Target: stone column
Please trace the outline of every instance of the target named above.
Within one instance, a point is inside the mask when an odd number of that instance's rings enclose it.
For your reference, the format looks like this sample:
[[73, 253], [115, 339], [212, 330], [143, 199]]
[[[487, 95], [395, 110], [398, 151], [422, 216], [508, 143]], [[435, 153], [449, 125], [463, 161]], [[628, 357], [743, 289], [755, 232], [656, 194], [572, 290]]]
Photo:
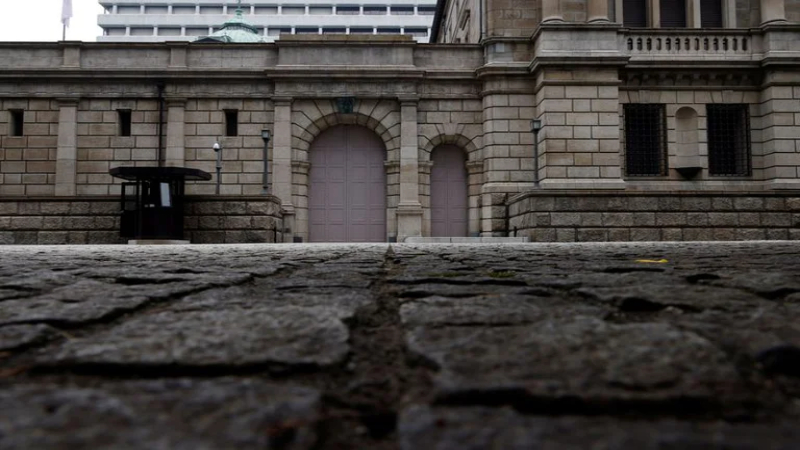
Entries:
[[560, 0], [542, 0], [542, 22], [559, 21], [563, 21], [563, 16], [560, 10]]
[[185, 164], [185, 107], [186, 99], [172, 98], [174, 99], [167, 99], [168, 116], [167, 123], [166, 149], [165, 166], [170, 167], [183, 167]]
[[280, 199], [284, 216], [284, 231], [288, 229], [292, 231], [284, 233], [284, 239], [290, 243], [295, 232], [295, 211], [292, 199], [292, 134], [291, 109], [292, 99], [287, 97], [277, 97], [273, 99], [274, 109], [274, 127], [272, 141], [272, 188], [271, 193]]
[[605, 23], [609, 22], [608, 0], [588, 0], [588, 17], [587, 22], [593, 23], [594, 22], [601, 22]]
[[77, 134], [77, 118], [78, 98], [67, 98], [65, 99], [59, 99], [59, 122], [57, 144], [55, 192], [55, 196], [76, 196]]
[[397, 209], [397, 223], [398, 229], [397, 241], [402, 242], [407, 236], [421, 236], [422, 226], [422, 208], [419, 199], [419, 173], [418, 150], [417, 107], [418, 98], [414, 97], [400, 98], [401, 114], [400, 159], [400, 197]]
[[761, 25], [774, 22], [785, 22], [786, 20], [784, 0], [760, 0]]

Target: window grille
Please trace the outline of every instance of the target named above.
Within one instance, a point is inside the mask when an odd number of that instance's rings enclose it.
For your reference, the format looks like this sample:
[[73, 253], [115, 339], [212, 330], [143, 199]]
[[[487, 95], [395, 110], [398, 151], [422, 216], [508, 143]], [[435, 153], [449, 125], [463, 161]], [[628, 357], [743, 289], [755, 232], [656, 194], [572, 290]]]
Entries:
[[626, 161], [626, 175], [631, 176], [663, 176], [667, 174], [667, 163], [666, 117], [664, 104], [624, 104], [625, 145]]
[[747, 104], [713, 104], [707, 106], [707, 134], [709, 165], [709, 174], [717, 176], [749, 176], [751, 172], [751, 154], [749, 109]]

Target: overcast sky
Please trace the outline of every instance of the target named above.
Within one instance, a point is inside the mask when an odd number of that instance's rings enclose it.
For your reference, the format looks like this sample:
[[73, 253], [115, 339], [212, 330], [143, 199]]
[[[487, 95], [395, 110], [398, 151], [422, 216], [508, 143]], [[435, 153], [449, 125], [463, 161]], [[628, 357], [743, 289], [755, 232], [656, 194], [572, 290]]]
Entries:
[[[63, 0], [0, 0], [0, 41], [58, 41], [62, 39], [62, 32], [61, 13]], [[72, 0], [73, 15], [67, 30], [67, 40], [95, 41], [101, 30], [97, 25], [97, 15], [102, 14], [102, 9], [97, 0]]]

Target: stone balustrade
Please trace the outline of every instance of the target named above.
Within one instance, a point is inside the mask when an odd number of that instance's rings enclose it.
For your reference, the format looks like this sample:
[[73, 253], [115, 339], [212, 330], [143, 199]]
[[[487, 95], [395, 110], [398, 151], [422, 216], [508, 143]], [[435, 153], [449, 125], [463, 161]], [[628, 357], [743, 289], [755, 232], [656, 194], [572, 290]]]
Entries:
[[629, 56], [633, 59], [658, 60], [662, 59], [675, 60], [730, 60], [753, 59], [756, 52], [756, 38], [747, 30], [719, 30], [710, 31], [693, 29], [681, 30], [670, 29], [666, 30], [642, 29], [644, 30], [624, 30], [620, 35], [620, 44], [622, 53]]

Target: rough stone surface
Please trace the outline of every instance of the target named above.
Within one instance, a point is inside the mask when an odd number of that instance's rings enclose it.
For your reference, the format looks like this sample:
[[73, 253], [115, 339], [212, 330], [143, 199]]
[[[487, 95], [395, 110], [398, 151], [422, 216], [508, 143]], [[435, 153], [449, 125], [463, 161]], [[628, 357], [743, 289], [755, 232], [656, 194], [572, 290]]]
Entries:
[[404, 449], [536, 448], [557, 449], [697, 448], [786, 449], [797, 447], [800, 403], [800, 242], [707, 243], [252, 245], [0, 247], [0, 404], [7, 413], [0, 420], [0, 449], [147, 448]]

